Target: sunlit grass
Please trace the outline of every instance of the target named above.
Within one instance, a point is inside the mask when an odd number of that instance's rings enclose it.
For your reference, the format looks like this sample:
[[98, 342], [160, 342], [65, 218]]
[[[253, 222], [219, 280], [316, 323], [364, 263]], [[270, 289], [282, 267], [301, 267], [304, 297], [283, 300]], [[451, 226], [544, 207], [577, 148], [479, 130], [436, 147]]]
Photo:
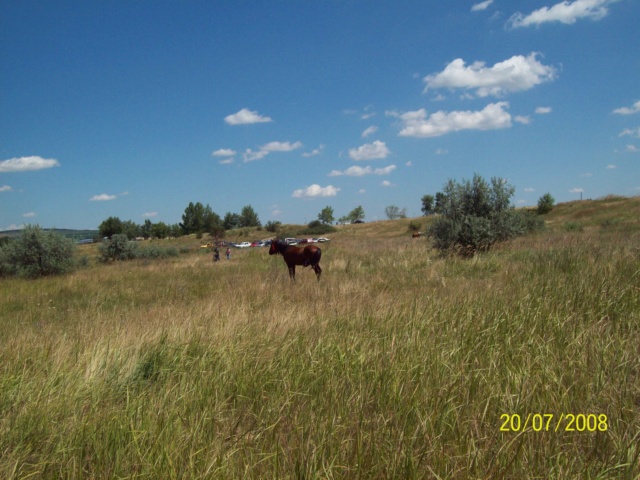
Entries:
[[[204, 250], [165, 260], [91, 266], [68, 276], [31, 281], [12, 279], [0, 281], [0, 478], [584, 478], [634, 478], [638, 473], [640, 433], [640, 239], [637, 227], [631, 236], [614, 229], [566, 232], [562, 227], [515, 241], [470, 260], [438, 257], [423, 239], [411, 240], [402, 221], [354, 226], [337, 233], [323, 247], [323, 277], [318, 283], [310, 269], [302, 269], [291, 284], [282, 258], [268, 255], [265, 249], [234, 250], [232, 260], [214, 264]], [[536, 414], [607, 414], [607, 431], [581, 432], [553, 431], [500, 431], [502, 414]]]

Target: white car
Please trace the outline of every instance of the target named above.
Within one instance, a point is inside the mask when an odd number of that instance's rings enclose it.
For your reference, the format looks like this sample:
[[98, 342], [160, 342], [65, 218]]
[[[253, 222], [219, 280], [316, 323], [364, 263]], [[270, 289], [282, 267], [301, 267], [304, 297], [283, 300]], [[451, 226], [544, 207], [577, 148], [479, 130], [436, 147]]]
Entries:
[[241, 248], [247, 248], [251, 246], [251, 243], [249, 242], [242, 242], [234, 245], [236, 246], [234, 247]]
[[321, 243], [330, 241], [330, 239], [325, 237], [321, 237], [317, 239], [317, 242]]

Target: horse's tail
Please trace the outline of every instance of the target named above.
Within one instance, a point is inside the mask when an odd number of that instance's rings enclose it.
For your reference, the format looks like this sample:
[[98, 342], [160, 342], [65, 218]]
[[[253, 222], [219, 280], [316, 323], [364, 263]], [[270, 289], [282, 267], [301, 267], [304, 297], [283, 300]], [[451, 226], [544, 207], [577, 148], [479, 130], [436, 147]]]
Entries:
[[321, 250], [318, 246], [315, 252], [310, 260], [310, 264], [312, 265], [316, 265], [320, 262], [321, 256]]

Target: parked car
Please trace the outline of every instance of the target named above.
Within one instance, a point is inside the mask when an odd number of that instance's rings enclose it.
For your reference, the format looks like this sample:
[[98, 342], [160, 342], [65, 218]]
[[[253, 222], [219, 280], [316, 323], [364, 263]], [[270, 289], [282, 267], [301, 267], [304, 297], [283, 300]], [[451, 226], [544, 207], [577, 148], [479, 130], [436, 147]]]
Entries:
[[285, 238], [285, 242], [289, 245], [296, 245], [298, 242], [299, 241], [295, 238]]
[[299, 242], [297, 243], [303, 244], [307, 244], [316, 243], [317, 241], [317, 239], [311, 238], [306, 238], [299, 240]]
[[242, 242], [234, 245], [235, 247], [240, 248], [247, 248], [251, 246], [251, 243], [247, 242]]
[[354, 224], [360, 224], [365, 223], [364, 221], [360, 219], [357, 219], [352, 222]]
[[251, 247], [261, 247], [270, 245], [270, 240], [258, 240], [251, 243]]
[[317, 239], [317, 242], [321, 243], [330, 241], [330, 239], [325, 237], [321, 237]]

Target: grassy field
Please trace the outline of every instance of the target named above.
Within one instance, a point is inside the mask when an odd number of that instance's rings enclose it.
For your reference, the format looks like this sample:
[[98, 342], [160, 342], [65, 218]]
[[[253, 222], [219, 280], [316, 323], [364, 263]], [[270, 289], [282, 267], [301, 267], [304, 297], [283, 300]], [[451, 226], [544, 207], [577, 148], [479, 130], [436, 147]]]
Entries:
[[[105, 265], [94, 263], [68, 276], [38, 280], [0, 279], [0, 478], [161, 478], [165, 479], [410, 478], [637, 478], [640, 473], [640, 198], [609, 198], [561, 205], [548, 215], [546, 231], [516, 240], [469, 260], [439, 257], [424, 238], [410, 239], [407, 219], [343, 226], [323, 248], [323, 277], [318, 284], [311, 269], [301, 269], [292, 284], [281, 256], [269, 256], [266, 249], [233, 250], [232, 260], [214, 263], [196, 238], [174, 240], [174, 245], [191, 251], [176, 258]], [[263, 232], [247, 232], [247, 241], [269, 236]], [[81, 253], [95, 256], [95, 246], [82, 246]]]

